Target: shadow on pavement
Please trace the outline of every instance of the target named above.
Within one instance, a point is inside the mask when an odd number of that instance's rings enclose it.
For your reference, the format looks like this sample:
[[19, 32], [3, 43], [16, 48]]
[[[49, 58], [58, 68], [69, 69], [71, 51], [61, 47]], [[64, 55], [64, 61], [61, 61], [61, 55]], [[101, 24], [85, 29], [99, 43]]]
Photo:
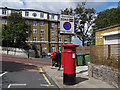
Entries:
[[77, 84], [84, 81], [89, 80], [88, 78], [76, 77], [76, 84]]
[[12, 62], [2, 61], [2, 71], [7, 71], [9, 72], [18, 71], [26, 70], [35, 69], [36, 71], [37, 67], [38, 66], [24, 64], [22, 63]]

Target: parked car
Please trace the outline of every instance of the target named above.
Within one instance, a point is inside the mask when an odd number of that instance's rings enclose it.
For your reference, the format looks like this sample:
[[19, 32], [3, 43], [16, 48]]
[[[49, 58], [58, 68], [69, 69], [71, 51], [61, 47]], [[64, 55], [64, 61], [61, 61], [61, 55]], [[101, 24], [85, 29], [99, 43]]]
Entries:
[[41, 55], [42, 57], [42, 58], [46, 56], [46, 53], [44, 52], [43, 51]]

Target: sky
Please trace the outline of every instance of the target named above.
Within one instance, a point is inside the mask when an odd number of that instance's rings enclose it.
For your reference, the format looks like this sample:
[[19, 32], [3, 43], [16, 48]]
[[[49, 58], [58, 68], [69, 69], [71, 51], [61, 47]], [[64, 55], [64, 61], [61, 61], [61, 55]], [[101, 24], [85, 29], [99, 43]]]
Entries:
[[[5, 7], [17, 9], [34, 9], [38, 10], [45, 11], [52, 13], [57, 13], [61, 14], [60, 13], [61, 8], [63, 11], [65, 8], [69, 8], [72, 7], [74, 9], [78, 3], [85, 1], [87, 1], [87, 3], [86, 7], [89, 8], [93, 8], [97, 11], [95, 12], [100, 12], [105, 10], [107, 9], [116, 8], [118, 5], [118, 3], [120, 0], [0, 0], [0, 7]], [[72, 37], [72, 40], [74, 44], [78, 44], [81, 45], [81, 42], [76, 37]]]

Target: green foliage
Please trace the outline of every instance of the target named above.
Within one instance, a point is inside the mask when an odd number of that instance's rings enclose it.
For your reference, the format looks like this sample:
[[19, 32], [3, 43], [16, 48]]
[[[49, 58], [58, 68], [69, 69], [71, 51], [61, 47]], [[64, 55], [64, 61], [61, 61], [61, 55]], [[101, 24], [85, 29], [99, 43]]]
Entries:
[[86, 8], [86, 2], [82, 2], [81, 4], [78, 4], [74, 10], [71, 8], [70, 9], [66, 8], [65, 10], [61, 10], [61, 14], [70, 15], [74, 15], [75, 19], [74, 23], [75, 21], [75, 32], [77, 37], [82, 41], [82, 45], [84, 46], [85, 45], [85, 41], [91, 41], [92, 39], [92, 35], [89, 34], [89, 30], [92, 34], [92, 28], [90, 31], [90, 29], [93, 25], [93, 20], [95, 17], [95, 9], [93, 8]]
[[[2, 38], [3, 46], [8, 46], [13, 47], [24, 48], [28, 47], [26, 45], [26, 39], [30, 33], [30, 25], [25, 24], [25, 20], [22, 16], [21, 13], [12, 13], [11, 16], [10, 15], [7, 19], [7, 25], [4, 25], [2, 29]], [[29, 34], [25, 32], [28, 31], [29, 33]]]
[[112, 25], [119, 24], [120, 24], [120, 18], [119, 20], [120, 16], [120, 8], [119, 7], [117, 8], [108, 9], [102, 12], [99, 12], [97, 17], [95, 21], [95, 28], [96, 30], [99, 29], [107, 27]]

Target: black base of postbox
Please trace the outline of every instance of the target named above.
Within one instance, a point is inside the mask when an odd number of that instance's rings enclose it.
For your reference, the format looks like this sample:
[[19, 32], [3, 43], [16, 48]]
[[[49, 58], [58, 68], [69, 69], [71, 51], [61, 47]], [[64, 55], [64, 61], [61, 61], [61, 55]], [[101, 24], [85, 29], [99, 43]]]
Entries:
[[64, 73], [63, 76], [63, 84], [68, 85], [72, 85], [76, 84], [76, 73], [72, 74], [68, 74]]

